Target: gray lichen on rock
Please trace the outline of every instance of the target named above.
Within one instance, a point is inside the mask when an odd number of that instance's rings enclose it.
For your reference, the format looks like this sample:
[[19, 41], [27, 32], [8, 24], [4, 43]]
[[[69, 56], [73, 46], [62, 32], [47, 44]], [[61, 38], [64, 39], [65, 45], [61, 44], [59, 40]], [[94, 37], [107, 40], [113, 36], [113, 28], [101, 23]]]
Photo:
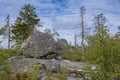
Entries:
[[46, 55], [50, 53], [60, 53], [62, 49], [60, 45], [56, 43], [56, 41], [50, 36], [44, 33], [36, 31], [36, 32], [31, 35], [31, 37], [30, 35], [28, 39], [24, 41], [21, 47], [23, 55], [26, 57], [30, 57], [39, 58]]

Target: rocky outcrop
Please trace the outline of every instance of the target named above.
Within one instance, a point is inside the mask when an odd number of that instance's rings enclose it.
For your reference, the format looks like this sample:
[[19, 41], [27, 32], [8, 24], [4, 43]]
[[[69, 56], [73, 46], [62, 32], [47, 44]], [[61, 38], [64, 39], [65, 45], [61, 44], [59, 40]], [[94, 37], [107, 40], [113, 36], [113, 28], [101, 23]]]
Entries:
[[12, 57], [8, 59], [8, 63], [10, 64], [12, 68], [12, 72], [18, 72], [22, 69], [26, 69], [24, 68], [29, 65], [30, 66], [31, 66], [37, 63], [37, 64], [42, 65], [44, 64], [48, 70], [49, 69], [58, 70], [58, 69], [62, 70], [67, 69], [72, 70], [70, 69], [75, 70], [73, 69], [81, 70], [83, 67], [83, 63], [79, 62], [74, 62], [67, 60], [62, 60], [48, 59], [40, 59], [30, 58], [20, 57], [14, 56], [16, 57]]
[[35, 32], [25, 41], [23, 43], [21, 47], [23, 55], [26, 57], [30, 58], [31, 57], [37, 58], [46, 57], [46, 55], [54, 53], [60, 53], [62, 49], [60, 45], [56, 43], [56, 41], [50, 36], [44, 33], [36, 31], [37, 32]]
[[[84, 80], [85, 77], [88, 80], [89, 76], [88, 74], [84, 74], [84, 72], [86, 72], [88, 68], [90, 69], [91, 67], [91, 70], [96, 70], [96, 66], [98, 65], [90, 65], [89, 63], [89, 65], [86, 63], [79, 62], [75, 62], [67, 60], [63, 60], [47, 59], [42, 59], [30, 58], [26, 58], [22, 56], [16, 56], [12, 57], [8, 59], [8, 64], [9, 62], [11, 69], [12, 67], [12, 71], [10, 75], [13, 77], [18, 75], [19, 78], [20, 72], [24, 73], [23, 74], [23, 77], [26, 77], [27, 73], [28, 71], [29, 73], [29, 70], [34, 68], [35, 69], [39, 69], [38, 79], [41, 80], [46, 80], [46, 77], [50, 77], [48, 76], [50, 73], [51, 78], [52, 76], [54, 80], [56, 75], [57, 76], [57, 72], [59, 75], [59, 71], [65, 72], [65, 75], [66, 73], [68, 77], [67, 78], [67, 80], [71, 79], [74, 80]], [[73, 77], [69, 77], [71, 76]], [[57, 77], [55, 78], [57, 79]]]

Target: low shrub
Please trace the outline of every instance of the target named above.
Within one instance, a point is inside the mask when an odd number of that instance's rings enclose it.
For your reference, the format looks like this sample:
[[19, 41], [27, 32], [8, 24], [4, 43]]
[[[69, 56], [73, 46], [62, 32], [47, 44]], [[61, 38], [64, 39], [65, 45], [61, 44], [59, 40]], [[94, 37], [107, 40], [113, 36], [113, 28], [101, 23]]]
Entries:
[[64, 53], [61, 55], [63, 59], [67, 59], [73, 61], [82, 61], [82, 54], [80, 53], [74, 53], [72, 54], [68, 53]]

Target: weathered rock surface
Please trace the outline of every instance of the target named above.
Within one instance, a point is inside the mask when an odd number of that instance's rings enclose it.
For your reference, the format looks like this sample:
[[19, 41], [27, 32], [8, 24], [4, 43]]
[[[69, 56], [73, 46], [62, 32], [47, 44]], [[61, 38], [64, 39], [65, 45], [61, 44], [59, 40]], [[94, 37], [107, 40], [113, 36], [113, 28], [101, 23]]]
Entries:
[[83, 67], [83, 63], [79, 62], [74, 62], [67, 60], [62, 60], [48, 59], [42, 59], [28, 58], [22, 57], [17, 59], [16, 55], [15, 57], [12, 57], [8, 59], [8, 61], [12, 68], [12, 72], [19, 72], [20, 70], [25, 68], [25, 66], [29, 66], [27, 65], [31, 66], [37, 63], [39, 63], [39, 65], [43, 65], [44, 64], [47, 68], [48, 69], [57, 69], [55, 70], [62, 69], [60, 70], [66, 69], [75, 70], [73, 69], [81, 70]]
[[60, 52], [62, 49], [60, 45], [56, 43], [56, 41], [50, 36], [44, 33], [36, 31], [37, 32], [33, 33], [25, 42], [24, 41], [21, 47], [23, 55], [26, 57], [30, 58], [31, 57], [39, 58], [48, 54], [53, 53], [60, 53]]

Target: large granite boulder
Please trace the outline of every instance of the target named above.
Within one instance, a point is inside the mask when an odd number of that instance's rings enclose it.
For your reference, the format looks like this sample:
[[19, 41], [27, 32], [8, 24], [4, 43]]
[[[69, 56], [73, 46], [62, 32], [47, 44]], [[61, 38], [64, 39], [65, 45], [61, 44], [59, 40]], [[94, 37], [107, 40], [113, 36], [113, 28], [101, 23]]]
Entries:
[[44, 33], [36, 31], [37, 32], [35, 32], [25, 41], [23, 43], [21, 47], [23, 55], [26, 57], [29, 57], [40, 58], [44, 56], [44, 57], [49, 54], [56, 53], [60, 53], [60, 52], [62, 49], [60, 45], [56, 43], [56, 41], [50, 36]]

